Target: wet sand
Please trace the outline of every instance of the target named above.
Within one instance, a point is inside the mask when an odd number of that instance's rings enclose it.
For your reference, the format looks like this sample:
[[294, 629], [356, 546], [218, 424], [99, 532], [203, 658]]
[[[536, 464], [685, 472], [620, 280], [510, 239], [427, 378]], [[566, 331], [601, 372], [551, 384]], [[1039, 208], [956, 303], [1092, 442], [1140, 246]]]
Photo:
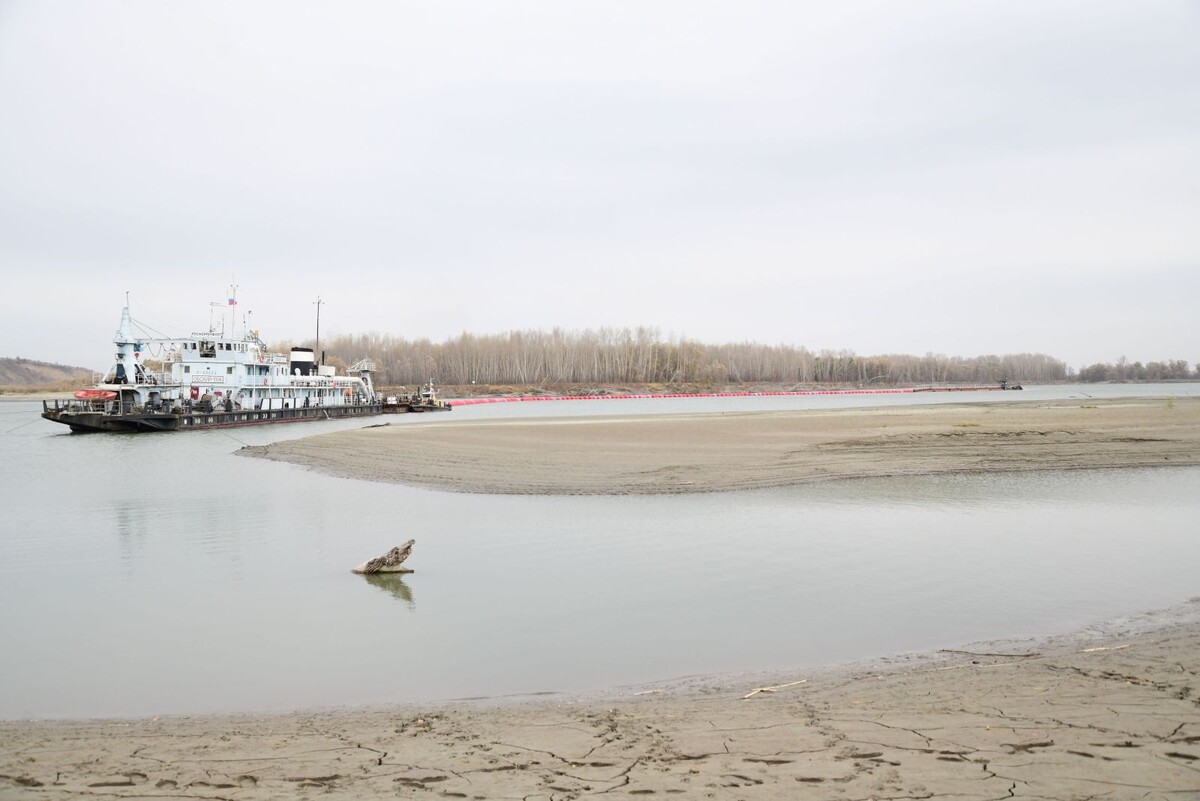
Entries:
[[731, 799], [1001, 799], [1162, 799], [1200, 796], [1200, 598], [1179, 607], [1120, 621], [1081, 634], [1037, 642], [982, 643], [953, 652], [896, 656], [870, 664], [799, 673], [679, 681], [667, 686], [632, 688], [602, 698], [470, 701], [435, 705], [264, 715], [112, 721], [0, 723], [0, 798], [379, 798], [550, 799], [660, 797]]
[[656, 494], [760, 489], [828, 479], [947, 473], [1200, 464], [1200, 398], [953, 404], [890, 408], [758, 413], [550, 418], [535, 420], [422, 420], [412, 425], [385, 425], [242, 449], [241, 454], [298, 464], [339, 476], [463, 492], [517, 494]]

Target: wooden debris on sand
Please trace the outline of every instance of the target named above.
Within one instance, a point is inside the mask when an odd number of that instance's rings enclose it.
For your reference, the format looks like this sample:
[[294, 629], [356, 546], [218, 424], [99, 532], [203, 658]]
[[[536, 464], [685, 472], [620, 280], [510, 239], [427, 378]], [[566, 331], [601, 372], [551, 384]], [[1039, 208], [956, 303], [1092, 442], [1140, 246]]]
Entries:
[[741, 697], [741, 701], [747, 699], [761, 693], [773, 693], [780, 689], [794, 686], [806, 683], [808, 679], [803, 679], [784, 684], [773, 686], [755, 688], [745, 695]]

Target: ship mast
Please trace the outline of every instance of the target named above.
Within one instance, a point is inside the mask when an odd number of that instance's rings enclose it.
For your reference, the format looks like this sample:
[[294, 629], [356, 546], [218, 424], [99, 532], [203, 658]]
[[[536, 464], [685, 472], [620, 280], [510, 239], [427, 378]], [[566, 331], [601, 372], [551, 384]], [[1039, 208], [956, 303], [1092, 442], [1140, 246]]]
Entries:
[[320, 358], [319, 342], [320, 326], [320, 310], [321, 306], [324, 302], [320, 295], [313, 305], [317, 306], [316, 315], [316, 337], [314, 349], [314, 360], [319, 364], [323, 364], [323, 359]]
[[227, 302], [228, 306], [227, 310], [229, 317], [229, 337], [236, 337], [236, 324], [237, 302], [236, 294], [238, 286], [231, 282]]
[[137, 370], [137, 343], [133, 333], [133, 325], [130, 313], [129, 291], [126, 291], [126, 303], [122, 311], [120, 326], [114, 336], [113, 342], [117, 346], [112, 383], [131, 383], [136, 380]]

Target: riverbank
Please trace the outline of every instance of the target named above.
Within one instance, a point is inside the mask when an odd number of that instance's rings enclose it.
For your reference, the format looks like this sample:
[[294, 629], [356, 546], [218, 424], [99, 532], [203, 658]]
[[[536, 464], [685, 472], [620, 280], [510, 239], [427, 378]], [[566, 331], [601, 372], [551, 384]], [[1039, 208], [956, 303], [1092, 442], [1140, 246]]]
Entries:
[[656, 494], [760, 489], [822, 480], [922, 474], [1200, 464], [1200, 397], [1168, 399], [1133, 398], [1078, 401], [982, 403], [763, 413], [581, 417], [537, 419], [439, 420], [419, 425], [378, 426], [241, 449], [240, 454], [297, 464], [338, 476], [464, 492], [512, 494]]
[[0, 403], [9, 402], [39, 402], [43, 400], [68, 399], [73, 397], [73, 391], [51, 390], [41, 392], [6, 392], [0, 393]]
[[899, 655], [864, 664], [797, 673], [693, 679], [620, 691], [594, 698], [496, 699], [415, 706], [260, 715], [106, 721], [0, 723], [0, 798], [139, 798], [269, 799], [278, 797], [389, 798], [393, 797], [574, 799], [602, 793], [611, 798], [675, 795], [724, 799], [785, 798], [1154, 798], [1181, 797], [1200, 788], [1200, 715], [1196, 665], [1200, 664], [1200, 598], [1176, 607], [1112, 622], [1077, 634], [1045, 640], [978, 644], [947, 652]]

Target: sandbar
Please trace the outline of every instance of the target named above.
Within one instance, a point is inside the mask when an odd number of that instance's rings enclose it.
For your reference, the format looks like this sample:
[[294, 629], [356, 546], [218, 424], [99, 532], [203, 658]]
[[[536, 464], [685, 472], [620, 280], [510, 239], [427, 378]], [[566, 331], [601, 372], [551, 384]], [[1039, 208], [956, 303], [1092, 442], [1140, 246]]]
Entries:
[[1039, 402], [1005, 402], [786, 412], [466, 420], [443, 419], [365, 428], [241, 449], [240, 454], [297, 464], [337, 476], [471, 493], [571, 495], [639, 495], [762, 489], [824, 480], [904, 475], [1200, 464], [1200, 397]]

